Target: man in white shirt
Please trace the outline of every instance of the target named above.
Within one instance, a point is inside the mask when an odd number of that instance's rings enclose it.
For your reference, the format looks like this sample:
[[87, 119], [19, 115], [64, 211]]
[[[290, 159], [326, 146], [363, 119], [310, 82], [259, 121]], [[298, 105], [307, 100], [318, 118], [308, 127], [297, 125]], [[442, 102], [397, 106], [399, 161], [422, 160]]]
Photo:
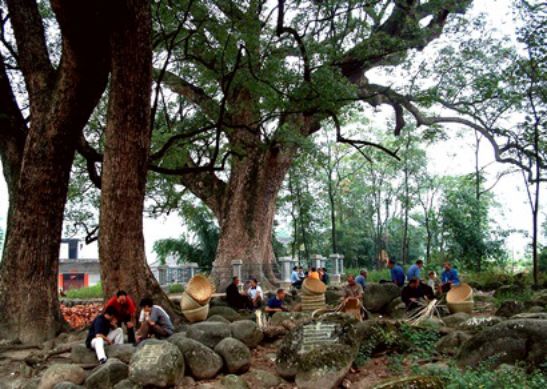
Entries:
[[248, 295], [254, 308], [258, 308], [262, 305], [263, 297], [263, 293], [262, 289], [258, 284], [256, 278], [254, 278], [250, 280], [250, 286], [247, 292]]

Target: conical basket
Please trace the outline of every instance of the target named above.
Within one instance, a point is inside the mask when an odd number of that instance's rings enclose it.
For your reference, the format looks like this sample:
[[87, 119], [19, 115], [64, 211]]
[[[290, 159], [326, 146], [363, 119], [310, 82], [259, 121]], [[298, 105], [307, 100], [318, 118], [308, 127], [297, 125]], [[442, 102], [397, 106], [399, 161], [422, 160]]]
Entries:
[[215, 289], [211, 282], [205, 276], [198, 274], [191, 279], [186, 286], [185, 292], [196, 302], [201, 305], [204, 305], [208, 303]]
[[464, 301], [460, 302], [457, 302], [447, 303], [447, 306], [451, 314], [461, 312], [468, 313], [468, 314], [472, 313], [474, 302], [472, 301]]
[[182, 311], [195, 309], [199, 308], [203, 305], [200, 304], [191, 297], [187, 292], [183, 292], [180, 303], [181, 309]]
[[326, 285], [322, 282], [319, 280], [307, 277], [302, 284], [302, 288], [303, 294], [309, 295], [313, 295], [324, 294], [326, 290]]
[[452, 286], [448, 292], [446, 298], [447, 303], [457, 303], [467, 301], [473, 301], [473, 289], [467, 284], [463, 283], [458, 286]]
[[311, 312], [316, 310], [325, 308], [326, 304], [325, 303], [325, 297], [324, 293], [319, 295], [303, 295], [301, 296], [302, 302], [301, 301], [302, 311], [308, 312]]
[[205, 305], [195, 309], [189, 310], [183, 310], [182, 312], [186, 319], [190, 322], [196, 322], [203, 321], [207, 318], [209, 310], [209, 304]]

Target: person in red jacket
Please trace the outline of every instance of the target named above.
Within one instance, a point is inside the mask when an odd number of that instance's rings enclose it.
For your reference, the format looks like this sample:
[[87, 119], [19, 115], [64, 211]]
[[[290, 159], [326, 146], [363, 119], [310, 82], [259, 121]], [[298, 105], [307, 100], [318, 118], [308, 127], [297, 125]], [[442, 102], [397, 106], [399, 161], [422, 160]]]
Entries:
[[132, 298], [124, 290], [119, 290], [116, 295], [109, 299], [104, 308], [113, 307], [116, 311], [116, 318], [119, 326], [125, 323], [127, 329], [128, 343], [132, 344], [136, 343], [135, 332], [136, 305]]

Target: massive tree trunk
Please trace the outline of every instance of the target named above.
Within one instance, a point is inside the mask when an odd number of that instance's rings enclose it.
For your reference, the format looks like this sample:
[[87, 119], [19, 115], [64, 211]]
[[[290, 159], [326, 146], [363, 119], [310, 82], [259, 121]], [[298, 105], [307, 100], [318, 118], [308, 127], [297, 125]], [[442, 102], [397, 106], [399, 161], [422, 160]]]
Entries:
[[107, 122], [105, 133], [105, 149], [103, 166], [100, 217], [99, 252], [101, 263], [101, 276], [104, 293], [107, 298], [120, 289], [125, 290], [138, 300], [146, 296], [151, 297], [168, 311], [176, 320], [175, 309], [152, 274], [146, 260], [143, 230], [143, 212], [151, 129], [150, 100], [152, 76], [151, 16], [149, 0], [125, 0], [113, 3], [111, 14], [113, 21], [111, 40], [112, 73]]
[[27, 342], [39, 342], [54, 336], [60, 328], [61, 321], [58, 302], [57, 279], [59, 250], [64, 210], [68, 187], [69, 176], [78, 137], [105, 87], [108, 69], [104, 47], [107, 28], [104, 24], [103, 3], [97, 2], [86, 7], [63, 0], [52, 1], [52, 5], [61, 29], [63, 44], [61, 61], [57, 71], [52, 67], [47, 52], [42, 24], [36, 3], [30, 0], [7, 1], [18, 50], [18, 63], [23, 73], [30, 101], [31, 123], [27, 133], [19, 167], [15, 162], [8, 164], [10, 203], [8, 231], [0, 272], [0, 315], [5, 336]]

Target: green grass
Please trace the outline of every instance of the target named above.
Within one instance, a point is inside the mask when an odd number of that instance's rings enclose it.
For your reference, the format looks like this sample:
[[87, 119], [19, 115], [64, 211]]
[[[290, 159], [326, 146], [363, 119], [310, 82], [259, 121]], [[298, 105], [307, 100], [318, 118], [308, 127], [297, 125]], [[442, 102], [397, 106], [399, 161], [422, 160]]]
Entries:
[[67, 298], [74, 299], [86, 299], [103, 298], [103, 293], [101, 283], [90, 287], [86, 287], [78, 289], [72, 289], [65, 292]]
[[168, 292], [173, 294], [177, 293], [181, 293], [184, 292], [184, 287], [181, 285], [183, 284], [173, 284], [169, 286]]
[[[377, 270], [368, 270], [367, 282], [378, 282], [383, 279], [384, 280], [390, 280], [391, 278], [389, 269], [385, 268], [387, 269]], [[353, 268], [349, 268], [345, 269], [345, 275], [352, 274], [356, 276], [359, 274], [360, 269]]]

